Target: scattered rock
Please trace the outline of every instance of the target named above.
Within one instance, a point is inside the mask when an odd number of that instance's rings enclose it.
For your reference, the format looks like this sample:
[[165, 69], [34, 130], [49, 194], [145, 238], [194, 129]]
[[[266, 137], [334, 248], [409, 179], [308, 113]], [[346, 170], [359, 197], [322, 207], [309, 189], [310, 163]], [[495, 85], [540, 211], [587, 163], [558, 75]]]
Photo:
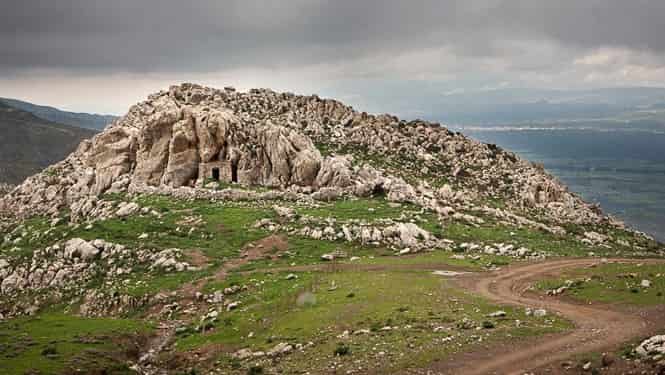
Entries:
[[283, 355], [290, 353], [293, 349], [293, 346], [287, 343], [283, 342], [278, 344], [268, 351], [267, 354], [268, 356], [273, 357]]
[[93, 259], [100, 253], [100, 249], [97, 248], [88, 242], [79, 238], [75, 238], [70, 240], [65, 243], [65, 256], [70, 259], [78, 257], [84, 260], [89, 260]]
[[507, 315], [505, 311], [500, 310], [489, 314], [488, 316], [494, 318], [505, 317]]
[[536, 317], [544, 317], [548, 315], [547, 311], [544, 309], [537, 309], [533, 310], [533, 316]]
[[325, 254], [321, 255], [321, 260], [327, 261], [331, 261], [335, 259], [335, 256], [332, 254]]
[[636, 347], [635, 351], [637, 355], [643, 358], [651, 358], [657, 356], [661, 356], [665, 355], [665, 335], [658, 335], [649, 338], [645, 340]]
[[116, 215], [119, 217], [126, 217], [131, 216], [138, 212], [140, 210], [140, 206], [137, 203], [131, 202], [128, 203], [122, 202], [119, 207], [118, 212], [117, 210]]

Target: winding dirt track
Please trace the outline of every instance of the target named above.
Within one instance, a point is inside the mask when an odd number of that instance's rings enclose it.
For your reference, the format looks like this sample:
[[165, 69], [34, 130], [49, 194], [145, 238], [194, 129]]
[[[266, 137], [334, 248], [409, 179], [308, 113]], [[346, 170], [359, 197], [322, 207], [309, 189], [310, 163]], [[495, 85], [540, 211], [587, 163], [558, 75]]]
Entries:
[[[530, 371], [568, 359], [575, 355], [612, 349], [629, 340], [652, 333], [648, 320], [639, 313], [610, 309], [605, 305], [585, 305], [556, 298], [546, 298], [527, 292], [534, 281], [558, 274], [565, 269], [587, 267], [601, 263], [598, 258], [574, 259], [569, 258], [538, 263], [514, 265], [489, 273], [471, 273], [455, 276], [451, 280], [463, 288], [497, 303], [534, 308], [544, 308], [550, 313], [557, 313], [573, 322], [575, 328], [568, 332], [531, 340], [526, 343], [502, 347], [479, 356], [471, 352], [472, 360], [463, 355], [459, 358], [434, 364], [427, 370], [427, 374], [461, 374], [468, 375], [491, 374], [524, 374]], [[392, 269], [403, 269], [429, 271], [447, 269], [464, 270], [444, 264], [419, 264], [373, 265], [339, 264], [334, 268], [362, 271], [380, 271]], [[271, 269], [270, 272], [283, 271], [323, 271], [329, 269], [330, 265], [310, 265]], [[665, 263], [663, 259], [612, 259], [612, 263]], [[225, 268], [217, 277], [223, 279], [229, 268]], [[146, 371], [142, 373], [162, 373], [158, 371]], [[266, 270], [248, 271], [248, 273], [263, 272]], [[245, 260], [230, 267], [235, 268]]]
[[[653, 328], [641, 313], [611, 309], [606, 305], [587, 305], [551, 297], [544, 297], [527, 292], [535, 281], [560, 274], [565, 269], [586, 267], [601, 264], [599, 258], [569, 258], [536, 263], [513, 265], [491, 273], [470, 273], [450, 279], [463, 288], [497, 303], [525, 307], [546, 309], [550, 314], [556, 313], [573, 322], [574, 329], [564, 333], [531, 340], [526, 343], [502, 347], [495, 351], [479, 356], [473, 356], [473, 361], [463, 357], [456, 360], [435, 364], [428, 369], [428, 374], [435, 373], [472, 375], [487, 374], [524, 374], [539, 368], [569, 359], [575, 355], [612, 349], [629, 340], [652, 333]], [[394, 269], [426, 270], [461, 269], [444, 264], [417, 264], [365, 265], [339, 264], [338, 268], [368, 271], [378, 271]], [[644, 264], [665, 263], [664, 259], [610, 259], [611, 263], [640, 263]], [[277, 271], [326, 270], [326, 265], [286, 267]]]
[[[490, 274], [477, 274], [459, 279], [459, 284], [482, 296], [498, 303], [535, 308], [543, 308], [550, 312], [556, 312], [574, 323], [575, 328], [568, 333], [540, 340], [524, 345], [518, 345], [502, 354], [463, 363], [445, 372], [468, 375], [483, 374], [521, 374], [543, 366], [567, 359], [576, 354], [598, 351], [614, 347], [633, 338], [649, 334], [649, 328], [646, 320], [637, 314], [611, 310], [604, 306], [582, 305], [555, 298], [541, 298], [525, 293], [533, 281], [568, 268], [578, 268], [600, 263], [598, 259], [569, 259], [509, 267]], [[629, 263], [653, 263], [662, 261], [651, 260], [617, 259], [612, 262]]]

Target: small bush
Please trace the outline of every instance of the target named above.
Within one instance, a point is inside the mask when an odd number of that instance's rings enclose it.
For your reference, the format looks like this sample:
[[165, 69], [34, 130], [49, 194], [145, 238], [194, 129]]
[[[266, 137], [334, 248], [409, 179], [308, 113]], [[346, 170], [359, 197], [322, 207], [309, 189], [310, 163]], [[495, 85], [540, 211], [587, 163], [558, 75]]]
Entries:
[[41, 351], [41, 355], [44, 356], [52, 356], [57, 355], [57, 351], [55, 347], [51, 346], [48, 346]]
[[495, 324], [493, 322], [489, 321], [483, 321], [482, 326], [485, 329], [491, 329], [495, 328]]
[[338, 356], [342, 356], [349, 355], [351, 352], [350, 348], [348, 345], [341, 343], [339, 343], [334, 352], [334, 355]]
[[264, 373], [263, 370], [264, 369], [260, 366], [252, 366], [247, 370], [247, 374], [250, 375], [259, 375]]

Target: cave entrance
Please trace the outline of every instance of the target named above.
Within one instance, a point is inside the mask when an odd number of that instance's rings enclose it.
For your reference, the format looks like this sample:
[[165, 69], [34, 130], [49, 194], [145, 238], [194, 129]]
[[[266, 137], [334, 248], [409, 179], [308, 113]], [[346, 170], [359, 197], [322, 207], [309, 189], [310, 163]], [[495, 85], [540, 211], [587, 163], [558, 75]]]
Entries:
[[233, 183], [237, 183], [238, 181], [238, 168], [236, 164], [232, 164], [231, 167], [231, 179]]
[[218, 181], [220, 180], [220, 169], [218, 168], [212, 168], [212, 176], [211, 176], [213, 180]]

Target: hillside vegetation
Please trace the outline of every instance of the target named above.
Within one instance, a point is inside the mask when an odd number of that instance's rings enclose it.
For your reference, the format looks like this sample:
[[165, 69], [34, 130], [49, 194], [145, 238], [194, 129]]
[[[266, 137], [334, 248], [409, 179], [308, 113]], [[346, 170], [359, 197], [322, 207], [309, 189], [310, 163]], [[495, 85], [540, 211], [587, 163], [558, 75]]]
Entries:
[[[59, 163], [30, 178], [0, 199], [0, 319], [0, 363], [10, 374], [89, 371], [144, 374], [213, 373], [221, 374], [302, 373], [446, 373], [452, 368], [467, 374], [486, 367], [501, 374], [551, 362], [550, 352], [570, 354], [569, 349], [596, 350], [595, 343], [620, 343], [633, 336], [613, 335], [596, 328], [580, 331], [579, 315], [559, 314], [547, 304], [493, 295], [488, 282], [506, 273], [520, 283], [505, 290], [526, 290], [516, 270], [539, 266], [554, 264], [558, 267], [603, 264], [619, 258], [661, 260], [663, 245], [621, 223], [575, 195], [539, 167], [495, 146], [478, 143], [436, 124], [361, 113], [333, 100], [260, 90], [243, 93], [185, 84], [154, 94]], [[492, 362], [495, 352], [512, 348], [543, 350], [512, 361]], [[647, 327], [638, 315], [626, 320], [624, 334], [643, 335], [632, 327]], [[560, 347], [540, 347], [541, 337], [562, 337]], [[600, 324], [616, 324], [616, 315], [597, 313]], [[552, 274], [542, 289], [559, 283], [558, 274]], [[456, 362], [470, 353], [480, 360]], [[659, 304], [657, 293], [643, 295]], [[538, 285], [532, 284], [532, 294], [542, 293]], [[580, 332], [597, 335], [588, 341]], [[66, 334], [50, 327], [68, 327]]]

